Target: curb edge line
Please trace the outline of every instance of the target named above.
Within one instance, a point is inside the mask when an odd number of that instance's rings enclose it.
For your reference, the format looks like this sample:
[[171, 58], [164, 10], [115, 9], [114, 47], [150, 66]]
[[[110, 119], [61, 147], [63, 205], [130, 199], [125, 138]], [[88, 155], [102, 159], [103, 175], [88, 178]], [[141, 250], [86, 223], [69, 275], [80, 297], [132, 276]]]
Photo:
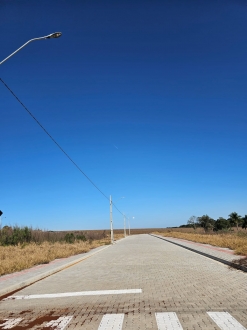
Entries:
[[[157, 235], [151, 234], [149, 234], [149, 235], [165, 241], [176, 245], [180, 247], [184, 248], [191, 251], [204, 256], [210, 258], [219, 262], [225, 264], [229, 266], [231, 266], [232, 262], [228, 261], [218, 257], [205, 253], [189, 247], [187, 247], [181, 244], [174, 242], [168, 240], [163, 237]], [[243, 270], [241, 271], [247, 272], [247, 267], [242, 266], [237, 270]]]

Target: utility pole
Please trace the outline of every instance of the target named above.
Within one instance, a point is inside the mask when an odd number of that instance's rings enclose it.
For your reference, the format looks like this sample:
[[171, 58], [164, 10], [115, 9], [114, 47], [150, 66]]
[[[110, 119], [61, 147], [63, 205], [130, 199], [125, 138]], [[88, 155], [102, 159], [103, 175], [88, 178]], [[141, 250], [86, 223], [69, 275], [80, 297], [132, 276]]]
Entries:
[[126, 237], [126, 225], [125, 222], [126, 224], [125, 220], [126, 222], [125, 215], [124, 213], [123, 217], [124, 215], [124, 237]]
[[114, 240], [113, 227], [112, 211], [112, 203], [111, 194], [110, 196], [110, 222], [111, 238], [111, 244], [114, 244]]

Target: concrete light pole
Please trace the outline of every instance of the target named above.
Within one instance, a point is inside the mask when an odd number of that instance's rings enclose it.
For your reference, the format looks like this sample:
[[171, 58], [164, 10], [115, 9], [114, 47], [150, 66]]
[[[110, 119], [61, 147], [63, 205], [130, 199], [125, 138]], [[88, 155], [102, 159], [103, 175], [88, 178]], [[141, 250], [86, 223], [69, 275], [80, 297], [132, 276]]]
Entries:
[[[126, 229], [125, 218], [125, 214], [123, 214], [124, 220], [124, 237], [126, 237]], [[119, 199], [124, 199], [125, 197], [124, 196]]]
[[[111, 238], [111, 244], [114, 244], [114, 239], [113, 224], [112, 209], [112, 203], [113, 205], [112, 199], [110, 194], [110, 200], [109, 198], [110, 202], [110, 222]], [[126, 237], [126, 233], [125, 218], [125, 214], [123, 214], [124, 218], [124, 237]], [[120, 197], [122, 198], [118, 198], [120, 199], [124, 199], [126, 197]]]
[[112, 199], [110, 194], [110, 222], [111, 238], [111, 244], [114, 244], [114, 239], [113, 226], [112, 211]]
[[126, 227], [125, 214], [123, 215], [124, 217], [124, 236], [126, 239]]
[[[129, 226], [129, 236], [130, 234], [130, 221], [128, 222]], [[135, 219], [135, 217], [132, 217], [132, 219]], [[128, 220], [129, 220], [129, 219], [128, 218]]]
[[28, 41], [15, 51], [3, 60], [0, 63], [0, 65], [4, 63], [6, 61], [11, 57], [14, 55], [20, 50], [25, 47], [25, 46], [33, 41], [45, 39], [59, 38], [62, 34], [61, 32], [57, 32], [50, 34], [46, 36], [35, 38], [31, 39]]

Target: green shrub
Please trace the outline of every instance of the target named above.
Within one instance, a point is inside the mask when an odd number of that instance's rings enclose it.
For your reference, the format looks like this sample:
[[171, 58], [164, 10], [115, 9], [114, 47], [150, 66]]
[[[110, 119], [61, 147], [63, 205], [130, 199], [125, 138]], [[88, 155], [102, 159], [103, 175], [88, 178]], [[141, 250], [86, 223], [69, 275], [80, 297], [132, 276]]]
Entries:
[[67, 233], [64, 238], [66, 242], [66, 243], [70, 243], [71, 244], [75, 242], [75, 235], [72, 233]]
[[1, 231], [0, 236], [0, 245], [15, 245], [27, 243], [30, 243], [31, 239], [31, 230], [27, 227], [23, 227], [23, 228], [16, 226], [12, 228], [12, 227], [5, 226]]
[[76, 240], [80, 240], [85, 242], [86, 240], [87, 242], [87, 239], [83, 233], [80, 235], [76, 235]]

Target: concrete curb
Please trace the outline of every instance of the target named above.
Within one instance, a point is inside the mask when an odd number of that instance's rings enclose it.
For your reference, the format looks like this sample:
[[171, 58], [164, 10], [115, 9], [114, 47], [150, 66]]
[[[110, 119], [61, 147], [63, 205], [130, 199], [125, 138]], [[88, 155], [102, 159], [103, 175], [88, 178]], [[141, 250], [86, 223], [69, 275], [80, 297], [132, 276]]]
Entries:
[[50, 270], [43, 273], [35, 276], [16, 284], [14, 284], [5, 288], [0, 290], [0, 301], [4, 295], [5, 296], [10, 293], [21, 290], [21, 289], [30, 285], [38, 281], [54, 274], [72, 266], [84, 260], [89, 258], [98, 253], [110, 247], [112, 245], [108, 245], [94, 252], [90, 253], [90, 251], [86, 254], [78, 259], [74, 260]]
[[[168, 242], [186, 249], [196, 253], [212, 259], [227, 265], [230, 266], [232, 265], [232, 262], [223, 259], [201, 251], [191, 248], [175, 242], [173, 242], [169, 240], [164, 238], [164, 237], [152, 234], [149, 234], [149, 235], [166, 241], [167, 242]], [[245, 272], [247, 272], [247, 267], [241, 266], [238, 267], [240, 268], [235, 268], [241, 270]], [[237, 259], [237, 256], [236, 257]]]

